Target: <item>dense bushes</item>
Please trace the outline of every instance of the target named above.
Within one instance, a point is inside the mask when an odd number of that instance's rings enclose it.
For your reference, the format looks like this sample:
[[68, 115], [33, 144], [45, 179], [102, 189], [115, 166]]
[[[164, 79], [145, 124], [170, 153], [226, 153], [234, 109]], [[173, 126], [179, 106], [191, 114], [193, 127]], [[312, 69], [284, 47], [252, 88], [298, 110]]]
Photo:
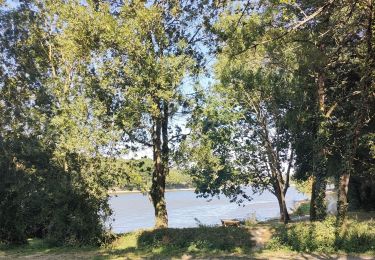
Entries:
[[[69, 245], [98, 244], [103, 242], [106, 238], [104, 222], [110, 214], [107, 191], [110, 182], [102, 172], [100, 159], [86, 161], [80, 157], [80, 164], [76, 163], [77, 155], [68, 155], [69, 171], [64, 171], [53, 159], [51, 152], [40, 144], [36, 139], [29, 138], [27, 139], [14, 139], [9, 142], [0, 142], [0, 198], [0, 243], [15, 244], [26, 243], [28, 237], [46, 238], [49, 242], [58, 245]], [[91, 171], [84, 166], [90, 164], [96, 171]]]
[[292, 250], [303, 252], [322, 252], [329, 253], [337, 251], [354, 252], [360, 253], [375, 250], [375, 222], [373, 221], [364, 222], [350, 221], [347, 226], [345, 231], [339, 236], [335, 226], [336, 218], [330, 217], [325, 220], [326, 221], [309, 223], [304, 222], [282, 226], [278, 226], [276, 229], [275, 235], [268, 245], [269, 249], [277, 249], [282, 247], [286, 247]]

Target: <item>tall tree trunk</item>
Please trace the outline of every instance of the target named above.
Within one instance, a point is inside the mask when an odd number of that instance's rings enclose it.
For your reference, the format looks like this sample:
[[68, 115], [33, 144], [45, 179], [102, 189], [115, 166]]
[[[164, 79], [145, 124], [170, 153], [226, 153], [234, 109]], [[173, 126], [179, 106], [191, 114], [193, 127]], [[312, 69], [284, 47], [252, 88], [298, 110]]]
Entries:
[[[166, 177], [169, 173], [169, 148], [168, 143], [169, 145], [168, 134], [169, 114], [168, 106], [169, 106], [168, 102], [164, 101], [163, 104], [163, 110], [162, 127], [161, 125], [162, 131], [162, 163], [163, 167], [162, 180], [163, 198], [164, 201], [164, 194], [166, 181]], [[164, 219], [166, 219], [165, 224], [166, 227], [168, 225], [168, 221], [167, 212], [165, 208], [165, 214]]]
[[168, 225], [168, 218], [166, 205], [165, 194], [165, 168], [163, 155], [162, 140], [162, 133], [163, 117], [160, 112], [160, 115], [154, 118], [153, 128], [152, 132], [153, 148], [153, 153], [154, 169], [152, 179], [152, 184], [150, 194], [153, 203], [155, 214], [155, 228], [166, 228]]
[[[327, 214], [326, 211], [325, 196], [327, 180], [326, 179], [326, 165], [327, 155], [325, 146], [327, 142], [327, 136], [324, 117], [325, 113], [325, 78], [324, 73], [320, 71], [317, 78], [317, 119], [316, 135], [314, 143], [313, 156], [313, 177], [312, 191], [310, 205], [310, 221], [324, 220]], [[324, 46], [321, 46], [320, 49], [323, 50]]]

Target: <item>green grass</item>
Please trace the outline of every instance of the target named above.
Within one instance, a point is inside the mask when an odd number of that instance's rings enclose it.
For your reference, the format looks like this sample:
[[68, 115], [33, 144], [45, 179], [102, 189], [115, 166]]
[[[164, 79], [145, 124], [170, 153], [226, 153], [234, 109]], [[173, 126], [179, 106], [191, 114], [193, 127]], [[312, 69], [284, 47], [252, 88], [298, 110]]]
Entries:
[[60, 256], [63, 258], [72, 258], [68, 256], [78, 256], [91, 255], [87, 253], [93, 253], [99, 249], [95, 247], [66, 247], [58, 246], [60, 247], [51, 246], [47, 241], [40, 239], [35, 238], [31, 239], [28, 239], [28, 243], [24, 245], [13, 246], [5, 245], [0, 245], [0, 258], [4, 257], [7, 259], [11, 259], [19, 257], [30, 256], [35, 256], [29, 259], [38, 259], [40, 255], [53, 255]]
[[374, 254], [375, 250], [375, 221], [372, 220], [358, 221], [352, 218], [348, 221], [346, 227], [342, 232], [338, 232], [335, 225], [336, 221], [336, 217], [330, 216], [325, 221], [312, 223], [308, 222], [293, 223], [286, 225], [274, 225], [274, 234], [267, 246], [268, 249], [275, 250], [283, 249], [284, 250], [290, 250], [300, 252], [311, 252], [332, 253], [336, 252], [355, 253], [365, 253]]
[[[179, 259], [185, 257], [196, 258], [225, 258], [229, 259], [242, 258], [265, 258], [277, 256], [292, 259], [307, 253], [311, 255], [356, 255], [364, 253], [368, 255], [375, 255], [375, 222], [372, 218], [375, 213], [357, 214], [351, 213], [346, 232], [344, 236], [338, 238], [335, 234], [335, 220], [332, 216], [325, 221], [316, 223], [304, 222], [292, 223], [285, 226], [279, 223], [265, 224], [253, 224], [243, 227], [205, 227], [176, 229], [142, 230], [120, 235], [110, 244], [105, 247], [53, 247], [41, 239], [30, 239], [28, 245], [8, 247], [10, 246], [0, 245], [0, 258], [13, 259], [26, 256], [33, 260], [43, 257], [56, 259], [146, 259]], [[271, 232], [268, 237], [264, 235], [265, 241], [265, 248], [254, 247], [254, 239], [262, 236], [257, 232], [261, 229], [266, 229]]]
[[199, 227], [200, 228], [167, 229], [149, 230], [126, 234], [122, 236], [108, 248], [109, 251], [100, 258], [112, 258], [117, 256], [121, 256], [125, 254], [135, 257], [162, 258], [181, 257], [185, 254], [197, 256], [227, 255], [234, 254], [251, 254], [251, 250], [253, 243], [249, 228]]
[[0, 256], [6, 256], [12, 258], [28, 255], [32, 259], [36, 259], [42, 254], [55, 255], [64, 258], [71, 258], [86, 257], [90, 259], [112, 259], [121, 258], [125, 256], [130, 259], [147, 258], [179, 258], [185, 255], [204, 257], [210, 256], [237, 255], [251, 255], [253, 243], [250, 231], [247, 227], [236, 228], [212, 227], [200, 227], [198, 228], [145, 230], [120, 235], [114, 242], [107, 246], [102, 248], [97, 248], [89, 247], [85, 248], [71, 247], [51, 247], [42, 240], [36, 239], [30, 239], [28, 245], [11, 247], [0, 247]]

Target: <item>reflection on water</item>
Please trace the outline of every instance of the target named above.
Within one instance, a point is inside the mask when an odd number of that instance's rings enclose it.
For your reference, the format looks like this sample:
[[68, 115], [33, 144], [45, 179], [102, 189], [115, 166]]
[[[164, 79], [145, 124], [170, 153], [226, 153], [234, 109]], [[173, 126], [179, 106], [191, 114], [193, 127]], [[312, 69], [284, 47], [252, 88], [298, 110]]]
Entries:
[[[197, 195], [192, 191], [172, 191], [166, 193], [167, 206], [169, 217], [169, 227], [194, 227], [198, 225], [196, 218], [201, 223], [207, 225], [215, 225], [220, 223], [220, 219], [229, 218], [238, 218], [240, 219], [252, 217], [254, 214], [258, 220], [264, 220], [279, 216], [279, 207], [275, 196], [269, 192], [266, 191], [260, 195], [253, 195], [253, 200], [245, 203], [241, 207], [234, 203], [230, 203], [228, 199], [222, 196], [220, 198], [214, 198], [209, 201], [205, 199], [196, 197]], [[112, 226], [114, 232], [124, 232], [131, 231], [142, 228], [149, 228], [154, 226], [154, 214], [152, 205], [148, 197], [138, 193], [129, 193], [127, 194], [122, 194], [112, 197], [110, 201], [111, 208], [113, 209], [115, 219]], [[293, 208], [295, 202], [306, 199], [305, 195], [298, 192], [294, 187], [290, 187], [287, 193], [286, 199], [288, 208]]]

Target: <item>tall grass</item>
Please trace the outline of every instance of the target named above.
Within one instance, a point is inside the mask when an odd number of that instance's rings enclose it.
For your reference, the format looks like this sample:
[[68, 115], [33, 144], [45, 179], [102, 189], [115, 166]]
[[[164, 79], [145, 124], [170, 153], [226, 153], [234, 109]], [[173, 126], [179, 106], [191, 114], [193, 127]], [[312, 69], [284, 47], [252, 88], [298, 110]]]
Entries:
[[336, 221], [336, 217], [330, 216], [325, 221], [312, 223], [306, 222], [297, 223], [286, 225], [280, 225], [275, 228], [275, 233], [268, 245], [268, 249], [275, 250], [282, 248], [287, 248], [295, 251], [304, 252], [319, 252], [330, 253], [339, 251], [359, 253], [371, 252], [375, 252], [375, 222], [371, 220], [370, 221], [360, 222], [353, 220], [348, 221], [347, 225], [344, 232], [338, 232], [335, 225]]

